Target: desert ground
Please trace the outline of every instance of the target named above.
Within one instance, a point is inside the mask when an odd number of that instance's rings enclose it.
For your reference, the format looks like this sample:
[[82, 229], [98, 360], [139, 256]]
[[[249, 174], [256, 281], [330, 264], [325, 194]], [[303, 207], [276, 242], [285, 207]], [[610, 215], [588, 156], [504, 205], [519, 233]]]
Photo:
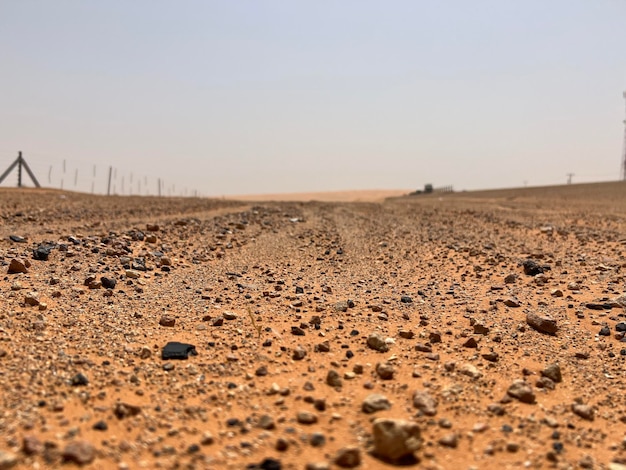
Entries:
[[[186, 198], [106, 197], [47, 190], [0, 188], [0, 469], [345, 469], [626, 469], [626, 318], [625, 314], [626, 182], [389, 198], [341, 197], [362, 202], [312, 201], [237, 201]], [[169, 356], [173, 342], [182, 343], [175, 358]]]

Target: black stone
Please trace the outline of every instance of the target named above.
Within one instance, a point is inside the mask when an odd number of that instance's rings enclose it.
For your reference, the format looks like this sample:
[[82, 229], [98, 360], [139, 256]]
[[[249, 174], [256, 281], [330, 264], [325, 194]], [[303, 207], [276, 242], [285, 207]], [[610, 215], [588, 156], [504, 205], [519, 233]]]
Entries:
[[175, 359], [183, 360], [187, 359], [189, 355], [198, 355], [194, 345], [184, 343], [176, 342], [170, 342], [165, 345], [162, 351], [162, 360]]
[[272, 458], [265, 458], [261, 463], [255, 464], [250, 464], [245, 468], [248, 470], [281, 470], [282, 466], [280, 461]]
[[602, 328], [601, 329], [598, 334], [601, 336], [610, 336], [611, 332], [609, 327], [606, 326]]
[[10, 235], [10, 237], [9, 237], [13, 242], [18, 243], [26, 243], [26, 239], [20, 236], [14, 235]]
[[298, 287], [298, 285], [295, 289], [295, 293], [298, 294], [302, 294], [304, 293], [304, 289], [302, 287]]
[[71, 384], [74, 386], [84, 386], [88, 385], [89, 381], [87, 377], [83, 374], [81, 373], [77, 373], [71, 380]]
[[522, 267], [523, 265], [524, 272], [526, 275], [533, 276], [543, 273], [545, 271], [545, 267], [540, 265], [533, 260], [529, 259], [528, 259], [523, 262]]
[[411, 303], [413, 302], [412, 297], [404, 295], [406, 296], [401, 296], [401, 299], [400, 299], [402, 303]]
[[616, 331], [621, 332], [622, 332], [626, 331], [626, 323], [622, 322], [616, 324], [615, 329], [616, 327]]
[[40, 245], [39, 247], [34, 250], [33, 251], [33, 259], [40, 261], [47, 261], [51, 251], [51, 247], [46, 246], [44, 245]]
[[107, 289], [114, 289], [117, 281], [115, 279], [106, 277], [101, 277], [101, 282], [103, 287]]
[[101, 431], [105, 431], [108, 430], [108, 426], [106, 422], [102, 420], [101, 420], [97, 422], [91, 427], [95, 430]]

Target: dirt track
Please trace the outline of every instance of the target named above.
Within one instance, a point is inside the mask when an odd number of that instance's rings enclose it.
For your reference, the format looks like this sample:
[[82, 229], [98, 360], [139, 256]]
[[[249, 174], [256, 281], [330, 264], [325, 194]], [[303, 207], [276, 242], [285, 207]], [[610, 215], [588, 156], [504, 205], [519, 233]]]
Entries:
[[[0, 457], [20, 468], [53, 468], [78, 462], [88, 468], [247, 468], [339, 468], [337, 456], [349, 447], [360, 460], [359, 469], [394, 468], [401, 463], [418, 468], [605, 468], [626, 461], [626, 402], [624, 322], [624, 250], [626, 236], [626, 184], [604, 184], [556, 188], [392, 199], [384, 203], [241, 203], [192, 199], [108, 198], [47, 191], [0, 190], [0, 259], [2, 263], [0, 327]], [[395, 462], [373, 451], [373, 421], [382, 417], [417, 422], [422, 446]], [[198, 354], [184, 361], [162, 360], [161, 351], [170, 340], [193, 344]], [[529, 324], [528, 313], [542, 317], [557, 333], [541, 332]], [[15, 257], [31, 263], [27, 273], [8, 274], [9, 264]], [[377, 393], [380, 411], [364, 413], [363, 402]], [[33, 250], [42, 246], [50, 252], [47, 261], [33, 260]], [[531, 259], [543, 273], [528, 275], [521, 264]], [[103, 288], [101, 278], [117, 282], [112, 289]], [[9, 240], [10, 235], [24, 237], [25, 243]]]

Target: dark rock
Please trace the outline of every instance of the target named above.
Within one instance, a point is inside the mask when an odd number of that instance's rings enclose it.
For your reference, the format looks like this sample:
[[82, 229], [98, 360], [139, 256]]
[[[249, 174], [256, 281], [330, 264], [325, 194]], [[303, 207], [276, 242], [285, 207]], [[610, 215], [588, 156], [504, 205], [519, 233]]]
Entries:
[[113, 278], [105, 277], [101, 277], [100, 281], [103, 287], [107, 289], [114, 289], [117, 281]]
[[184, 343], [176, 342], [168, 342], [164, 347], [162, 351], [162, 360], [176, 359], [181, 360], [187, 359], [189, 355], [197, 355], [197, 353], [194, 345]]
[[601, 336], [610, 336], [611, 332], [610, 328], [607, 326], [603, 326], [605, 327], [602, 327], [598, 334]]
[[83, 374], [79, 373], [72, 377], [71, 381], [71, 385], [74, 386], [84, 386], [88, 385], [89, 381], [87, 377]]
[[367, 344], [370, 348], [380, 352], [387, 352], [389, 349], [389, 347], [382, 336], [378, 333], [373, 333], [368, 336], [367, 340]]
[[113, 412], [116, 417], [121, 420], [128, 417], [137, 416], [141, 411], [141, 407], [134, 405], [129, 404], [120, 402], [115, 404]]
[[15, 242], [16, 243], [26, 243], [26, 239], [20, 236], [16, 235], [10, 235], [9, 237], [11, 241]]
[[545, 268], [534, 261], [535, 260], [530, 259], [526, 259], [522, 264], [524, 271], [525, 274], [530, 276], [534, 276], [538, 274], [544, 273]]
[[34, 259], [38, 261], [47, 261], [51, 252], [52, 247], [45, 245], [40, 245], [34, 250], [33, 251], [33, 259]]
[[412, 303], [413, 301], [413, 299], [409, 296], [405, 295], [400, 297], [402, 298], [400, 299], [402, 303]]
[[305, 331], [301, 328], [297, 326], [292, 326], [291, 329], [291, 334], [297, 336], [303, 336], [305, 335]]
[[100, 431], [104, 431], [108, 430], [108, 426], [106, 422], [102, 420], [98, 421], [92, 426], [92, 429]]
[[248, 464], [245, 470], [281, 470], [282, 466], [280, 461], [272, 458], [265, 458], [261, 463], [255, 464]]

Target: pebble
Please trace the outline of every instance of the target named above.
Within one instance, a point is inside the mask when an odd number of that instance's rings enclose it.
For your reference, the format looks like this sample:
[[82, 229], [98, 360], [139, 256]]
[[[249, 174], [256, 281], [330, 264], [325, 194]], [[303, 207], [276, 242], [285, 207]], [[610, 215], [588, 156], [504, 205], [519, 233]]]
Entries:
[[374, 332], [368, 336], [367, 340], [367, 344], [370, 348], [375, 350], [379, 352], [385, 352], [389, 351], [389, 346], [386, 342], [383, 336], [376, 332]]
[[376, 372], [379, 377], [384, 380], [389, 380], [393, 379], [395, 373], [395, 369], [391, 363], [385, 361], [376, 365]]
[[441, 437], [438, 441], [439, 444], [445, 447], [454, 448], [458, 447], [459, 436], [455, 433], [451, 433]]
[[555, 334], [558, 330], [557, 323], [555, 319], [547, 315], [541, 315], [534, 312], [528, 312], [526, 319], [527, 324], [532, 327], [538, 331], [550, 334]]
[[95, 458], [95, 448], [88, 441], [75, 441], [67, 444], [62, 453], [62, 457], [64, 461], [72, 462], [82, 466], [91, 463]]
[[316, 415], [313, 413], [306, 411], [301, 411], [297, 413], [296, 418], [297, 422], [301, 424], [305, 424], [308, 425], [317, 423], [318, 419]]
[[19, 258], [15, 258], [10, 261], [8, 269], [8, 274], [28, 273], [28, 268], [30, 264], [23, 260]]
[[170, 315], [162, 315], [159, 321], [159, 324], [164, 327], [174, 327], [176, 322], [176, 318]]
[[353, 468], [358, 467], [361, 463], [361, 452], [359, 448], [354, 446], [349, 446], [340, 449], [336, 454], [333, 460], [334, 464], [342, 468]]
[[418, 409], [421, 413], [427, 416], [435, 416], [437, 412], [438, 401], [427, 391], [416, 391], [413, 396], [413, 403], [414, 407]]
[[13, 467], [17, 464], [18, 460], [18, 456], [12, 452], [0, 450], [0, 470], [7, 470]]
[[371, 414], [379, 411], [388, 410], [391, 408], [391, 404], [387, 397], [383, 395], [379, 394], [369, 394], [364, 400], [362, 404], [362, 411], [367, 414]]
[[342, 380], [340, 374], [336, 371], [332, 369], [328, 371], [326, 378], [326, 382], [329, 386], [336, 387], [341, 387], [342, 385]]
[[560, 383], [562, 380], [562, 375], [560, 366], [556, 362], [547, 366], [541, 373], [543, 376], [548, 378], [556, 383]]
[[374, 453], [381, 458], [389, 460], [393, 462], [413, 455], [413, 453], [421, 447], [422, 442], [420, 429], [417, 423], [407, 421], [399, 419], [383, 419], [376, 419], [373, 424], [373, 433]]
[[589, 421], [593, 421], [595, 417], [595, 411], [593, 407], [588, 405], [580, 404], [572, 404], [572, 409], [573, 413], [582, 418]]
[[522, 380], [515, 380], [509, 387], [507, 391], [508, 395], [524, 403], [531, 404], [535, 402], [535, 395], [532, 386], [528, 383]]

